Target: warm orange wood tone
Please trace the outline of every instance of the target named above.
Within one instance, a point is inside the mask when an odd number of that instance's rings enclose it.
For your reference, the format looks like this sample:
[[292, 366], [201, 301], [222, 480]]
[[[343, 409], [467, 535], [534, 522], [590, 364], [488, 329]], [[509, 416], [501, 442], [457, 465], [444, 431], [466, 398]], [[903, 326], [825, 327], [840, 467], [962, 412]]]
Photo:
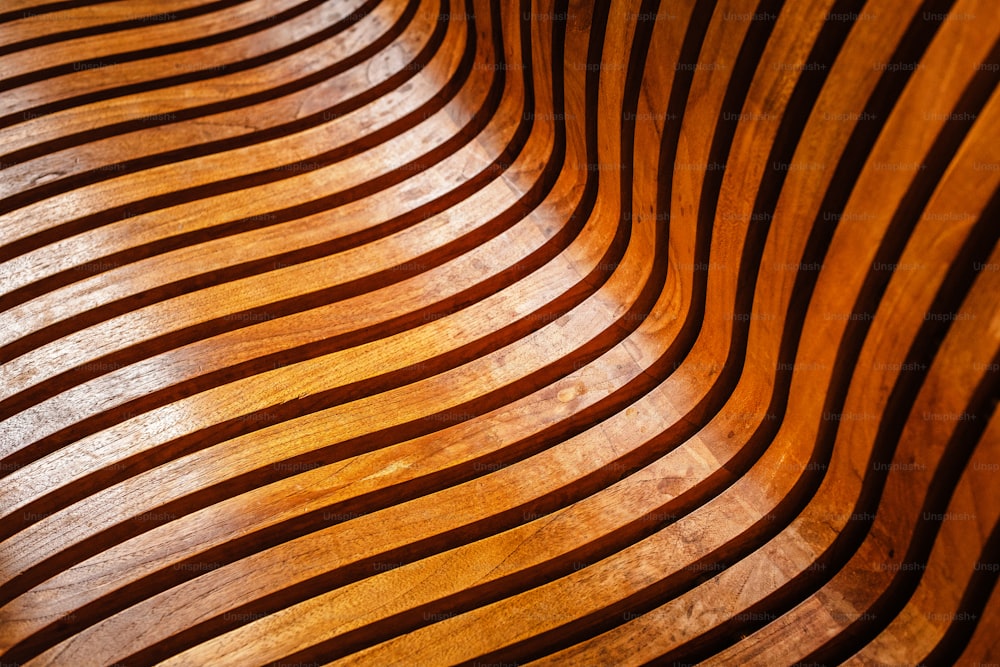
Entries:
[[5, 0], [0, 11], [0, 665], [625, 664], [1000, 664], [1000, 416], [996, 412], [1000, 372], [1000, 4], [992, 0]]

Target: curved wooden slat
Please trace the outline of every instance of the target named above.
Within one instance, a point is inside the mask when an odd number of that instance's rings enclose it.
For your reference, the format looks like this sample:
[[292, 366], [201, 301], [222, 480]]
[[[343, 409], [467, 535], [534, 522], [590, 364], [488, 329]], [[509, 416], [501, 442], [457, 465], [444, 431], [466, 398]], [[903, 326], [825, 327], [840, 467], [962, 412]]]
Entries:
[[463, 0], [16, 2], [0, 11], [0, 573], [0, 662], [19, 665], [478, 664], [980, 664], [995, 659], [1000, 498], [997, 494], [998, 282], [1000, 10], [991, 0], [678, 0]]

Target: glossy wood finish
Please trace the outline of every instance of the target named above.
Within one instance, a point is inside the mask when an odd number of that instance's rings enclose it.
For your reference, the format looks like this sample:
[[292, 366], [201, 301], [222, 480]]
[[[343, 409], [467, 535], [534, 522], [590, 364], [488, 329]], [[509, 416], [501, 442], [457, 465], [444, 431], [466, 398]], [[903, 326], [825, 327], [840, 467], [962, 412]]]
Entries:
[[3, 665], [459, 664], [987, 664], [1000, 662], [1000, 417], [996, 412], [1000, 350], [1000, 140], [1000, 6], [992, 0], [597, 0], [166, 0], [8, 1], [0, 12], [0, 644]]

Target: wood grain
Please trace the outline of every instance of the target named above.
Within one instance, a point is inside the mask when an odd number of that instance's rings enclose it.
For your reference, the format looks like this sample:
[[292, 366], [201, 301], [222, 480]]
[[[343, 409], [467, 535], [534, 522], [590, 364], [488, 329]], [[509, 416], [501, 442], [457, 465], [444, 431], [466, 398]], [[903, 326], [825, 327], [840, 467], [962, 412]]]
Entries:
[[990, 664], [998, 658], [1000, 547], [1000, 243], [1000, 7], [992, 0], [511, 0], [9, 0], [0, 10], [0, 633], [2, 665], [265, 665]]

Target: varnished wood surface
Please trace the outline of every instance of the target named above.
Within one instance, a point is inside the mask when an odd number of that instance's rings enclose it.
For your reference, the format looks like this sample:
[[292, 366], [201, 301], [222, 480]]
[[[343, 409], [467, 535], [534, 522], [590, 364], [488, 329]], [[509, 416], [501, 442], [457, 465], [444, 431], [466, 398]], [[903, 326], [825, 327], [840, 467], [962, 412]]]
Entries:
[[453, 664], [986, 665], [1000, 662], [1000, 416], [996, 412], [1000, 358], [1000, 6], [992, 0], [511, 0], [6, 0], [0, 11], [0, 663], [7, 665], [174, 665]]

